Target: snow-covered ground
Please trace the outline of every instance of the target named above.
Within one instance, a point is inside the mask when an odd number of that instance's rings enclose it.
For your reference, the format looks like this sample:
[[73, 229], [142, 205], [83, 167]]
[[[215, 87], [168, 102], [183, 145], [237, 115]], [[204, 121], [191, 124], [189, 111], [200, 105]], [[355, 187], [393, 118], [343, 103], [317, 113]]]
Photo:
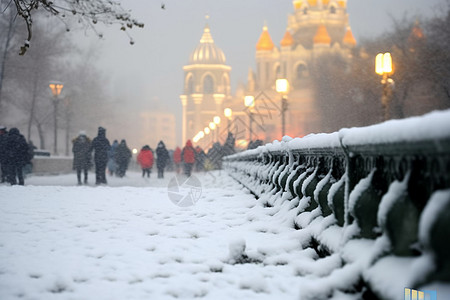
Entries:
[[196, 174], [202, 184], [202, 194], [196, 205], [188, 207], [175, 206], [168, 198], [167, 186], [174, 173], [167, 173], [165, 179], [143, 179], [138, 172], [129, 172], [126, 178], [108, 178], [109, 186], [75, 186], [76, 179], [74, 174], [55, 176], [31, 176], [26, 179], [26, 187], [0, 185], [0, 299], [172, 299], [176, 298], [237, 299], [298, 299], [300, 277], [296, 270], [296, 263], [303, 260], [308, 262], [317, 257], [313, 250], [303, 251], [294, 229], [279, 222], [258, 205], [254, 198], [224, 172]]

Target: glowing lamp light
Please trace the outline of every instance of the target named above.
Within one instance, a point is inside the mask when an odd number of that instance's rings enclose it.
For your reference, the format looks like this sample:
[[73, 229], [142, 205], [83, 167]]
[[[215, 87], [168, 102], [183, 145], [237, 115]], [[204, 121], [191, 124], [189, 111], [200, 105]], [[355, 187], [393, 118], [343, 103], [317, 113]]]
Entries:
[[57, 97], [58, 96], [59, 96], [62, 90], [64, 85], [60, 82], [53, 82], [49, 84], [49, 86], [52, 92], [53, 96]]
[[389, 74], [387, 73], [392, 73], [393, 70], [392, 65], [392, 59], [391, 54], [387, 52], [388, 53], [380, 53], [376, 56], [375, 63], [375, 71], [378, 75]]
[[216, 124], [214, 122], [210, 122], [209, 124], [209, 128], [212, 130], [214, 130], [216, 128]]
[[207, 136], [210, 132], [210, 128], [209, 127], [205, 127], [204, 130], [204, 132]]
[[224, 111], [224, 116], [229, 119], [231, 119], [232, 115], [232, 111], [231, 108], [225, 108]]
[[203, 131], [200, 131], [198, 134], [198, 135], [200, 139], [204, 138], [205, 134]]
[[250, 107], [250, 108], [255, 106], [254, 96], [248, 95], [250, 96], [245, 96], [244, 99], [244, 103], [246, 107]]
[[276, 91], [281, 94], [287, 94], [289, 91], [289, 83], [287, 79], [277, 79], [276, 82]]
[[213, 122], [217, 125], [219, 125], [221, 121], [221, 118], [218, 116], [216, 116], [213, 118]]
[[133, 154], [137, 154], [138, 152], [139, 151], [135, 148], [133, 148], [132, 151]]

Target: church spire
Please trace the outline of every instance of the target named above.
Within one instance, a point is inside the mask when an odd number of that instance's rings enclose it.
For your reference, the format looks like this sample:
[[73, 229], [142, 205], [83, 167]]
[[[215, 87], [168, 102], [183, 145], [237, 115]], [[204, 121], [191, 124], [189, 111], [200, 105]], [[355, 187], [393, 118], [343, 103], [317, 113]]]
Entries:
[[274, 44], [268, 31], [268, 29], [267, 25], [264, 25], [263, 30], [263, 31], [261, 34], [256, 46], [257, 51], [264, 51], [264, 50], [268, 51], [272, 51], [274, 47]]

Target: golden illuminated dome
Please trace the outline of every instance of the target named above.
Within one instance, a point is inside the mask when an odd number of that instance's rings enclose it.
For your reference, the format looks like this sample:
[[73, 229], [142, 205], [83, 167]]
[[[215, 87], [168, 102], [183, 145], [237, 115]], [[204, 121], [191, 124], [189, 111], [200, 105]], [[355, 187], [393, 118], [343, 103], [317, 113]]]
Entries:
[[223, 51], [219, 47], [215, 45], [214, 41], [210, 32], [209, 24], [206, 24], [204, 30], [203, 34], [201, 38], [200, 43], [192, 53], [189, 60], [189, 64], [225, 64], [226, 60]]
[[356, 41], [354, 37], [350, 28], [351, 27], [347, 27], [347, 30], [343, 39], [344, 44], [350, 45], [352, 46], [356, 46]]
[[324, 5], [328, 5], [330, 1], [331, 0], [322, 0], [322, 4]]
[[337, 1], [340, 7], [345, 8], [346, 6], [346, 1], [344, 0], [339, 0]]
[[314, 38], [314, 44], [328, 44], [328, 46], [331, 42], [331, 39], [326, 28], [324, 24], [320, 24], [317, 30], [316, 34]]
[[317, 4], [317, 0], [307, 0], [310, 6], [316, 6]]
[[263, 28], [263, 32], [262, 32], [260, 37], [257, 43], [256, 48], [258, 51], [265, 50], [271, 51], [274, 47], [274, 44], [270, 36], [267, 26], [264, 26]]
[[294, 8], [295, 10], [299, 10], [301, 8], [303, 0], [294, 0], [293, 2]]
[[281, 46], [284, 47], [292, 46], [294, 44], [294, 40], [289, 30], [286, 30], [286, 32], [283, 38], [280, 43]]

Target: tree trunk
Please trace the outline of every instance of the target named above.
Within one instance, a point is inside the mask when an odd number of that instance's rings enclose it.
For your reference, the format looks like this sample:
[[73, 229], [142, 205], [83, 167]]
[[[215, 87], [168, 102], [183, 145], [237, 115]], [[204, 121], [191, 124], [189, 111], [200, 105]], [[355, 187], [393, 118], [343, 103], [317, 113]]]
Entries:
[[0, 71], [0, 108], [2, 104], [2, 89], [5, 71], [6, 62], [10, 43], [11, 42], [14, 31], [14, 22], [15, 18], [13, 13], [10, 13], [8, 22], [8, 26], [7, 33], [2, 56]]
[[44, 149], [46, 148], [45, 145], [45, 138], [44, 131], [42, 127], [42, 124], [41, 123], [37, 123], [37, 127], [40, 141], [40, 149]]

